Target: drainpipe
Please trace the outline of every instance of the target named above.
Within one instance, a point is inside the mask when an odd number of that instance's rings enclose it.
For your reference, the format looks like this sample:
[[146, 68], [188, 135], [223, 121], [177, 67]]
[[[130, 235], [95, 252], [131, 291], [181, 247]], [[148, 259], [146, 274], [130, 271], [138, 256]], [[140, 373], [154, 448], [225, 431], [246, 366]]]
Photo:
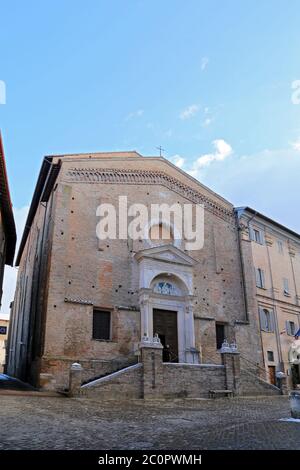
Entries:
[[280, 340], [278, 323], [277, 312], [276, 303], [274, 293], [274, 288], [272, 272], [271, 260], [268, 246], [266, 243], [267, 250], [269, 269], [271, 282], [272, 296], [271, 294], [273, 304], [275, 323], [275, 333], [276, 339], [279, 358], [281, 366], [282, 369], [282, 365], [283, 361], [282, 358], [282, 353], [281, 344]]
[[247, 294], [245, 280], [245, 268], [242, 250], [241, 231], [241, 229], [239, 225], [239, 219], [237, 211], [235, 209], [235, 215], [237, 231], [238, 243], [238, 248], [240, 264], [242, 284], [243, 299], [245, 314], [245, 321], [249, 324], [248, 305]]

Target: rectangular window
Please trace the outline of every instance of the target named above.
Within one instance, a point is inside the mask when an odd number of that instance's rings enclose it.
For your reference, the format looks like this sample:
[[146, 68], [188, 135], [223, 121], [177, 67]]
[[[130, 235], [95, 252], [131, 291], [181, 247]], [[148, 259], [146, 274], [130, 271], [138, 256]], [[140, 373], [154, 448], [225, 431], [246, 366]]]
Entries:
[[268, 361], [273, 362], [274, 362], [274, 355], [273, 351], [267, 351], [267, 353]]
[[225, 326], [224, 324], [216, 323], [216, 345], [218, 350], [221, 349], [223, 343], [225, 339]]
[[265, 308], [261, 307], [259, 308], [260, 320], [261, 330], [267, 332], [274, 332], [274, 315], [272, 310]]
[[277, 240], [278, 253], [279, 252], [281, 254], [283, 254], [283, 242], [281, 240]]
[[250, 238], [251, 240], [257, 242], [255, 243], [263, 244], [264, 237], [263, 236], [263, 232], [260, 230], [256, 228], [250, 227]]
[[292, 321], [286, 321], [286, 333], [290, 336], [295, 336], [296, 331], [296, 327], [294, 322]]
[[289, 280], [287, 278], [283, 278], [283, 290], [285, 295], [289, 295], [290, 294], [289, 289]]
[[260, 268], [257, 268], [256, 271], [256, 286], [259, 288], [265, 288], [265, 277], [264, 270]]
[[6, 335], [7, 333], [7, 327], [5, 326], [0, 326], [0, 334], [2, 335]]
[[109, 311], [102, 310], [98, 309], [94, 309], [93, 312], [93, 339], [104, 340], [110, 340], [111, 338], [111, 312]]

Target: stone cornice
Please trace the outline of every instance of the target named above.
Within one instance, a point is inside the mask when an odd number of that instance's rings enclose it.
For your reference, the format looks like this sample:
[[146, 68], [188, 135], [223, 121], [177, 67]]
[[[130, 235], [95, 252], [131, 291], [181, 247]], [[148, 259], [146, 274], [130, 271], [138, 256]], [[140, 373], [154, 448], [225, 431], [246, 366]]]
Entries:
[[78, 168], [73, 168], [67, 171], [66, 176], [68, 182], [87, 183], [130, 184], [146, 185], [144, 184], [162, 185], [178, 193], [192, 202], [196, 204], [203, 204], [207, 210], [219, 217], [228, 222], [234, 223], [234, 211], [226, 208], [216, 202], [212, 199], [178, 180], [162, 171], [130, 170], [112, 169]]

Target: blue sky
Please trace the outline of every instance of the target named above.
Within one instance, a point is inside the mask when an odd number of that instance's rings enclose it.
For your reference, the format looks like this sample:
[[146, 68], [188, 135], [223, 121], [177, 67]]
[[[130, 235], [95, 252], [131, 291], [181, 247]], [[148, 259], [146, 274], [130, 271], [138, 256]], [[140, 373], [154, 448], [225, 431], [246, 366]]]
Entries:
[[1, 21], [0, 36], [0, 80], [6, 84], [6, 105], [0, 105], [0, 126], [3, 136], [12, 197], [19, 228], [24, 222], [26, 208], [30, 202], [42, 158], [45, 154], [134, 149], [145, 155], [157, 155], [156, 146], [162, 145], [166, 156], [236, 205], [250, 205], [300, 232], [300, 220], [296, 217], [300, 201], [298, 185], [300, 169], [300, 104], [292, 104], [292, 83], [300, 78], [300, 53], [299, 2], [271, 0], [252, 1], [218, 0], [116, 0], [10, 1], [0, 0]]

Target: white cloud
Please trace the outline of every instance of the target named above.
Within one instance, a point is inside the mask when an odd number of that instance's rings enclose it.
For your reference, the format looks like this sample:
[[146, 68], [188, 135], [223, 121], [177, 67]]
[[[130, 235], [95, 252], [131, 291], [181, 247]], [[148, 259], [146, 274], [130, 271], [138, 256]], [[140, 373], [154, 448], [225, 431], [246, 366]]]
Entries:
[[234, 158], [230, 158], [219, 165], [212, 165], [205, 168], [201, 173], [201, 181], [222, 196], [226, 198], [236, 206], [248, 205], [294, 230], [300, 233], [300, 220], [295, 215], [300, 204], [299, 182], [300, 164], [299, 152], [286, 148], [279, 150], [265, 150], [255, 154], [239, 156], [235, 154]]
[[212, 142], [215, 149], [213, 153], [203, 155], [197, 158], [197, 160], [193, 162], [192, 167], [188, 171], [188, 173], [197, 178], [199, 170], [210, 165], [213, 161], [222, 161], [232, 154], [233, 150], [230, 144], [229, 144], [223, 139], [217, 139]]
[[292, 148], [297, 151], [300, 151], [300, 138], [296, 141], [291, 143]]
[[189, 119], [195, 115], [198, 111], [199, 110], [199, 106], [195, 104], [192, 104], [186, 108], [180, 113], [179, 117], [181, 120], [185, 120]]
[[[264, 150], [255, 154], [243, 155], [234, 154], [231, 146], [222, 139], [214, 141], [215, 152], [210, 154], [200, 156], [196, 161], [189, 164], [188, 160], [178, 155], [172, 156], [171, 161], [180, 167], [236, 206], [250, 206], [282, 224], [300, 233], [300, 218], [294, 217], [300, 204], [299, 180], [300, 167], [299, 148], [295, 146], [278, 150]], [[213, 161], [220, 161], [219, 165], [211, 164]], [[231, 154], [233, 158], [228, 158]]]
[[209, 60], [207, 57], [202, 57], [201, 62], [201, 69], [203, 72], [206, 68], [208, 64]]
[[133, 120], [132, 119], [141, 117], [144, 113], [144, 110], [143, 109], [139, 109], [139, 110], [129, 113], [125, 118], [125, 121]]
[[[2, 299], [1, 314], [9, 314], [10, 310], [9, 306], [14, 297], [15, 288], [17, 276], [17, 269], [9, 266], [5, 266], [4, 278], [3, 287], [3, 295]], [[29, 208], [29, 206], [25, 206], [23, 207], [14, 209], [14, 214], [16, 226], [17, 236], [17, 243], [16, 254], [17, 252], [22, 235], [26, 220]]]
[[208, 127], [213, 121], [213, 119], [208, 117], [208, 118], [205, 119], [202, 124], [203, 127]]
[[170, 161], [176, 166], [181, 169], [182, 169], [185, 163], [185, 159], [181, 156], [177, 154], [170, 158]]

